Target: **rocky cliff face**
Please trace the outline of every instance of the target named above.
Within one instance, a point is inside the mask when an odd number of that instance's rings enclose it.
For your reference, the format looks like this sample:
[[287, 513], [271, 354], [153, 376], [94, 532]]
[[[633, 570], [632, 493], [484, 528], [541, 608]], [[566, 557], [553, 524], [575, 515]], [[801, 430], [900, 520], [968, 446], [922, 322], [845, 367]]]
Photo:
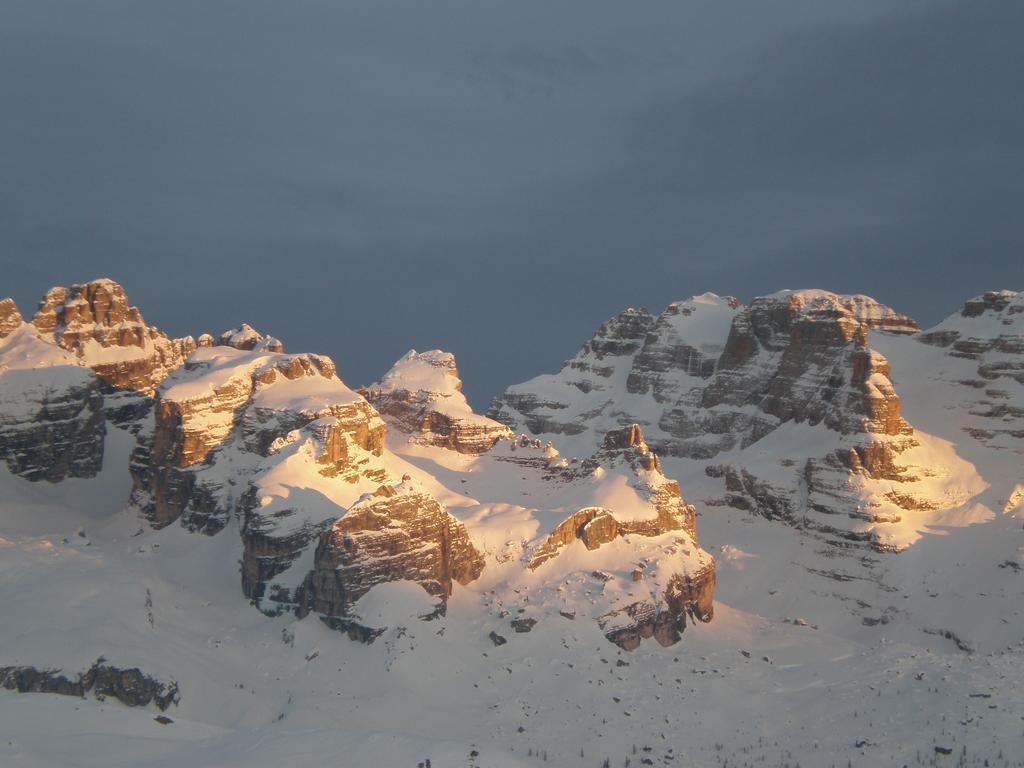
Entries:
[[713, 595], [715, 584], [715, 571], [712, 563], [691, 573], [683, 574], [673, 571], [661, 593], [660, 601], [639, 600], [599, 617], [599, 624], [609, 640], [625, 650], [631, 651], [639, 647], [643, 639], [653, 637], [662, 646], [671, 646], [679, 641], [689, 619], [706, 623], [713, 619]]
[[[253, 351], [284, 352], [284, 344], [278, 339], [271, 336], [265, 336], [257, 331], [251, 326], [246, 323], [238, 327], [224, 332], [220, 335], [218, 344], [246, 351]], [[208, 338], [204, 346], [211, 346], [213, 342], [212, 336]]]
[[147, 326], [138, 308], [130, 305], [123, 288], [112, 280], [102, 279], [79, 285], [51, 288], [42, 300], [32, 323], [43, 337], [71, 353], [85, 366], [91, 368], [102, 382], [107, 399], [106, 406], [112, 418], [119, 424], [140, 418], [146, 411], [158, 385], [194, 351], [196, 344], [192, 337], [170, 339], [156, 327]]
[[705, 294], [688, 300], [670, 304], [657, 320], [631, 364], [626, 383], [626, 391], [634, 396], [650, 392], [657, 403], [673, 403], [690, 388], [713, 375], [722, 349], [723, 329], [727, 327], [742, 306], [735, 298]]
[[305, 585], [304, 610], [312, 610], [330, 619], [345, 618], [355, 603], [373, 587], [382, 583], [407, 580], [416, 582], [429, 594], [444, 602], [451, 593], [453, 581], [465, 585], [478, 578], [484, 567], [484, 559], [470, 541], [465, 527], [442, 507], [427, 491], [406, 476], [398, 485], [383, 485], [357, 502], [321, 536], [315, 553], [314, 568]]
[[137, 668], [122, 669], [106, 663], [101, 657], [87, 671], [71, 676], [64, 675], [61, 669], [53, 670], [38, 669], [30, 666], [14, 666], [0, 667], [0, 687], [22, 693], [50, 693], [84, 698], [89, 692], [101, 701], [110, 696], [130, 707], [146, 706], [152, 702], [162, 711], [179, 703], [179, 687], [175, 682], [165, 683], [147, 675]]
[[538, 435], [562, 436], [562, 443], [582, 452], [592, 450], [605, 432], [636, 422], [642, 426], [651, 442], [661, 450], [671, 452], [675, 438], [659, 425], [662, 415], [675, 404], [696, 399], [712, 374], [723, 350], [732, 320], [742, 305], [735, 299], [708, 293], [669, 305], [656, 319], [645, 310], [629, 309], [603, 324], [572, 360], [566, 362], [559, 374], [543, 375], [510, 388], [492, 404], [489, 415], [515, 429]]
[[442, 447], [468, 454], [480, 454], [490, 449], [499, 439], [512, 436], [511, 430], [505, 425], [474, 413], [462, 393], [462, 385], [453, 355], [437, 350], [421, 353], [411, 350], [378, 382], [365, 389], [363, 393], [395, 431], [408, 434], [413, 442]]
[[[191, 530], [214, 534], [235, 519], [243, 540], [242, 585], [243, 594], [269, 614], [287, 610], [343, 610], [317, 581], [317, 589], [303, 597], [302, 586], [314, 565], [313, 550], [323, 534], [334, 529], [355, 533], [357, 521], [374, 521], [381, 517], [352, 515], [352, 505], [367, 492], [393, 480], [384, 453], [385, 424], [370, 404], [339, 381], [332, 360], [321, 355], [273, 353], [256, 344], [251, 351], [223, 345], [200, 348], [183, 368], [170, 377], [158, 391], [152, 430], [141, 434], [133, 463], [133, 502], [157, 528], [178, 521]], [[393, 523], [406, 515], [405, 531], [419, 541], [409, 553], [409, 561], [379, 572], [366, 563], [359, 582], [368, 588], [375, 580], [413, 579], [412, 573], [436, 575], [441, 588], [433, 594], [448, 594], [451, 578], [462, 580], [468, 572], [461, 566], [468, 541], [453, 528], [435, 541], [442, 564], [436, 568], [425, 542], [438, 531], [417, 529], [428, 508], [433, 521], [442, 519], [435, 501], [432, 506], [417, 497], [418, 506], [396, 506]], [[345, 594], [361, 594], [354, 582], [345, 587]], [[360, 541], [380, 538], [377, 530]], [[324, 559], [331, 556], [321, 543]]]
[[[734, 318], [715, 375], [702, 390], [699, 401], [680, 403], [663, 414], [659, 425], [675, 439], [671, 450], [678, 455], [704, 458], [735, 447], [746, 448], [785, 422], [820, 424], [843, 434], [872, 432], [889, 435], [909, 434], [909, 427], [899, 416], [899, 401], [889, 379], [888, 361], [866, 346], [870, 324], [847, 306], [860, 297], [843, 297], [819, 291], [785, 292], [756, 300]], [[862, 300], [852, 305], [874, 323], [876, 317], [896, 314], [879, 307], [868, 313]]]
[[10, 297], [0, 301], [0, 339], [3, 339], [22, 326], [24, 321], [14, 301]]
[[845, 297], [821, 291], [784, 292], [753, 301], [734, 321], [715, 375], [701, 394], [700, 402], [678, 407], [664, 416], [662, 426], [679, 438], [678, 454], [709, 459], [724, 450], [740, 451], [739, 458], [706, 467], [709, 474], [725, 479], [726, 502], [818, 533], [832, 545], [843, 547], [860, 541], [880, 549], [900, 549], [916, 537], [908, 520], [923, 520], [922, 514], [939, 512], [960, 504], [959, 494], [935, 479], [951, 473], [952, 454], [943, 454], [929, 437], [918, 435], [902, 414], [889, 360], [870, 345], [873, 336], [894, 338], [914, 333], [916, 326], [904, 317], [863, 297]]
[[602, 324], [592, 339], [583, 346], [574, 358], [566, 362], [558, 375], [543, 376], [510, 388], [492, 404], [488, 416], [519, 430], [525, 430], [533, 434], [578, 435], [592, 428], [592, 422], [601, 417], [603, 425], [612, 411], [630, 363], [655, 325], [655, 318], [645, 309], [630, 308]]
[[13, 301], [7, 299], [0, 303], [0, 455], [10, 471], [30, 480], [60, 481], [67, 477], [92, 477], [102, 468], [106, 427], [101, 383], [91, 371], [78, 365], [77, 360], [66, 351], [47, 342], [31, 324], [24, 323]]
[[[805, 457], [794, 472], [780, 472], [781, 483], [761, 476], [752, 466], [716, 467], [726, 475], [730, 503], [745, 504], [767, 516], [794, 520], [857, 540], [872, 539], [866, 528], [878, 523], [899, 521], [899, 511], [888, 511], [855, 479], [884, 480], [897, 484], [913, 479], [900, 461], [900, 455], [917, 445], [912, 428], [900, 414], [900, 401], [891, 380], [891, 368], [884, 356], [868, 347], [869, 330], [906, 333], [914, 327], [899, 315], [861, 297], [844, 297], [819, 291], [785, 292], [754, 301], [734, 322], [715, 377], [702, 394], [699, 409], [678, 409], [667, 416], [684, 442], [691, 440], [707, 455], [704, 435], [711, 423], [720, 431], [714, 442], [719, 450], [752, 446], [786, 423], [827, 429], [821, 446], [833, 450]], [[888, 501], [917, 508], [922, 502], [911, 490], [895, 493]], [[808, 509], [824, 517], [805, 514]], [[859, 521], [851, 526], [843, 518]]]
[[155, 328], [146, 325], [138, 309], [129, 304], [122, 286], [103, 278], [69, 288], [57, 287], [48, 291], [31, 323], [25, 323], [12, 300], [0, 301], [0, 378], [0, 399], [5, 404], [0, 413], [0, 448], [11, 470], [27, 478], [58, 481], [66, 477], [91, 477], [102, 468], [104, 439], [108, 418], [115, 424], [137, 431], [151, 404], [157, 385], [184, 362], [196, 345], [190, 337], [173, 340]]
[[[540, 435], [591, 435], [594, 443], [604, 431], [633, 422], [640, 423], [657, 449], [676, 455], [708, 458], [741, 442], [752, 443], [782, 420], [859, 419], [845, 411], [851, 406], [865, 412], [878, 410], [865, 394], [867, 383], [851, 384], [850, 376], [866, 380], [886, 367], [884, 359], [864, 353], [857, 362], [837, 358], [855, 340], [865, 349], [868, 330], [907, 334], [917, 330], [914, 321], [865, 296], [843, 296], [821, 291], [784, 291], [744, 307], [734, 298], [706, 294], [671, 304], [656, 320], [644, 311], [630, 310], [607, 322], [560, 372], [511, 387], [493, 403], [490, 415], [517, 429]], [[842, 383], [860, 388], [860, 394], [840, 391]], [[739, 413], [753, 403], [762, 414]], [[841, 382], [834, 368], [851, 369]], [[828, 399], [838, 393], [847, 399], [834, 405]], [[852, 422], [841, 429], [857, 429]], [[860, 396], [860, 404], [847, 402]]]

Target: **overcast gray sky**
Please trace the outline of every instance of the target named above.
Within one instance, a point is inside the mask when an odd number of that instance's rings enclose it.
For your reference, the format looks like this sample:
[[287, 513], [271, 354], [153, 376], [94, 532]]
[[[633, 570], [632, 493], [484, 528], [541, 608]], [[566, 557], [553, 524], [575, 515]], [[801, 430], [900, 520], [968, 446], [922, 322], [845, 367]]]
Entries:
[[1, 0], [0, 19], [0, 295], [12, 295], [27, 314], [47, 287], [105, 275], [121, 281], [148, 320], [175, 334], [217, 332], [244, 321], [282, 338], [289, 349], [331, 353], [350, 386], [371, 382], [408, 349], [444, 348], [456, 353], [470, 399], [480, 407], [507, 385], [560, 365], [603, 319], [632, 304], [659, 310], [670, 301], [709, 290], [746, 299], [787, 286], [868, 293], [931, 324], [983, 289], [1024, 286], [1024, 2], [1007, 1], [743, 0], [636, 2], [601, 0], [374, 0], [370, 2], [216, 2], [212, 0], [64, 2]]

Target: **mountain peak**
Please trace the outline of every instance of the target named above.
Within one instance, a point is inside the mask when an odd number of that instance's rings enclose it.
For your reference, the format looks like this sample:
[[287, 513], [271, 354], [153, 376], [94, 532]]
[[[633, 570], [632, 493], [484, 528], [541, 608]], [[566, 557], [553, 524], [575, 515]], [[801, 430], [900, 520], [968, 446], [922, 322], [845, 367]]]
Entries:
[[219, 338], [219, 345], [227, 346], [246, 351], [263, 351], [279, 353], [284, 352], [284, 344], [273, 336], [265, 336], [246, 322], [237, 327], [223, 332]]
[[499, 438], [512, 437], [512, 432], [504, 425], [474, 412], [463, 394], [454, 355], [440, 350], [421, 352], [410, 350], [377, 382], [362, 390], [365, 396], [396, 431], [409, 435], [412, 442], [449, 448], [461, 453], [478, 454], [489, 450]]
[[9, 298], [5, 298], [0, 303], [0, 339], [4, 338], [22, 325], [24, 321], [13, 299]]
[[400, 390], [423, 393], [437, 397], [451, 396], [462, 392], [462, 382], [459, 375], [454, 354], [437, 349], [421, 352], [411, 349], [393, 365], [380, 381], [370, 387], [389, 391]]
[[919, 328], [916, 321], [871, 297], [860, 294], [839, 294], [821, 289], [786, 289], [755, 299], [752, 303], [775, 302], [786, 303], [792, 311], [808, 316], [825, 315], [836, 313], [848, 316], [872, 330], [909, 334], [917, 332]]
[[146, 324], [139, 309], [131, 305], [122, 285], [108, 278], [99, 278], [85, 283], [51, 288], [40, 302], [32, 323], [43, 337], [77, 356], [81, 364], [91, 368], [110, 390], [124, 392], [124, 397], [111, 407], [120, 414], [119, 419], [136, 418], [147, 404], [134, 396], [151, 397], [157, 386], [197, 348], [193, 338], [171, 339], [157, 328]]
[[[1008, 290], [999, 290], [997, 291], [988, 291], [967, 301], [961, 312], [962, 317], [977, 317], [988, 311], [1000, 313], [1005, 310], [1012, 304], [1017, 307], [1024, 306], [1024, 299], [1020, 292]], [[1014, 314], [1018, 314], [1024, 310], [1018, 309]]]

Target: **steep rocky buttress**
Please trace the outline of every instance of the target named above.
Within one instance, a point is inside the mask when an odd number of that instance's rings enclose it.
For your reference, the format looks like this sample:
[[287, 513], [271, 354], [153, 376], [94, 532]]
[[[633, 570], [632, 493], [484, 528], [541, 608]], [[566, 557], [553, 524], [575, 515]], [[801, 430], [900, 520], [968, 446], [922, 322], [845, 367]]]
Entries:
[[77, 359], [65, 350], [50, 343], [30, 324], [24, 322], [13, 300], [0, 301], [0, 455], [10, 471], [29, 480], [58, 482], [68, 477], [86, 478], [95, 476], [103, 467], [106, 420], [101, 382], [92, 371], [79, 365]]
[[58, 481], [66, 477], [93, 477], [103, 466], [104, 438], [108, 424], [137, 432], [150, 410], [157, 386], [197, 348], [193, 338], [170, 339], [155, 327], [146, 325], [138, 309], [130, 305], [122, 286], [106, 278], [77, 285], [49, 289], [30, 323], [25, 322], [11, 298], [0, 302], [0, 450], [11, 470], [29, 479]]
[[444, 601], [451, 594], [453, 581], [465, 585], [478, 578], [484, 567], [484, 559], [470, 541], [465, 527], [429, 494], [406, 475], [400, 484], [382, 486], [361, 498], [321, 536], [315, 553], [314, 568], [306, 583], [303, 610], [311, 610], [333, 619], [346, 617], [354, 604], [374, 586], [383, 582], [406, 580], [417, 582], [429, 594]]
[[437, 350], [419, 353], [412, 349], [378, 382], [361, 391], [396, 431], [409, 435], [412, 442], [452, 449], [460, 453], [477, 454], [487, 451], [501, 438], [511, 436], [511, 430], [503, 424], [473, 413], [462, 392], [462, 385], [453, 355]]
[[74, 355], [86, 366], [94, 371], [103, 384], [107, 408], [113, 420], [120, 423], [138, 418], [145, 412], [159, 384], [195, 350], [197, 342], [191, 337], [172, 339], [155, 327], [147, 326], [138, 308], [130, 305], [123, 288], [113, 280], [101, 279], [86, 284], [51, 288], [41, 301], [32, 323], [42, 336]]

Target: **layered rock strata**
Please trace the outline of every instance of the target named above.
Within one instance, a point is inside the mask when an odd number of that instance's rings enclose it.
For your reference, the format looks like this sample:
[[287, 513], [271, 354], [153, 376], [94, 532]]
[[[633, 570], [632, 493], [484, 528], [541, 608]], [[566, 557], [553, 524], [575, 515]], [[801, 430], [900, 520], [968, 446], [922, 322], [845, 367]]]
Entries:
[[462, 385], [453, 355], [437, 350], [419, 353], [412, 349], [378, 382], [361, 391], [395, 430], [408, 435], [414, 442], [441, 447], [468, 454], [479, 454], [487, 451], [500, 439], [513, 436], [511, 430], [505, 425], [473, 412], [462, 392]]
[[304, 610], [317, 612], [329, 618], [346, 617], [355, 603], [373, 587], [381, 583], [404, 580], [417, 582], [428, 593], [444, 602], [451, 593], [455, 582], [465, 585], [479, 577], [484, 567], [484, 559], [470, 541], [466, 528], [426, 491], [406, 476], [400, 484], [380, 486], [374, 493], [365, 495], [322, 535], [316, 550], [313, 570], [306, 582], [303, 600]]
[[93, 477], [103, 468], [106, 422], [101, 382], [90, 370], [79, 365], [77, 359], [65, 350], [47, 342], [31, 324], [24, 323], [13, 301], [7, 299], [0, 303], [0, 455], [11, 472], [33, 481], [45, 480], [55, 482], [71, 477]]
[[[870, 333], [909, 335], [918, 330], [911, 319], [865, 296], [845, 296], [817, 290], [784, 291], [754, 300], [749, 306], [708, 294], [672, 305], [654, 322], [640, 347], [617, 348], [626, 353], [605, 369], [609, 380], [600, 403], [585, 399], [595, 390], [588, 382], [577, 387], [589, 408], [574, 406], [569, 391], [576, 367], [592, 373], [593, 366], [567, 365], [559, 375], [538, 378], [509, 389], [493, 406], [491, 414], [515, 427], [538, 433], [587, 435], [631, 420], [643, 425], [656, 449], [673, 456], [708, 461], [727, 451], [740, 453], [729, 465], [711, 464], [708, 473], [726, 479], [726, 501], [771, 517], [804, 524], [856, 540], [873, 540], [866, 531], [877, 524], [899, 520], [899, 508], [920, 510], [932, 503], [919, 488], [899, 489], [898, 484], [914, 483], [921, 475], [899, 458], [918, 444], [911, 426], [902, 416], [888, 360], [869, 345]], [[786, 458], [788, 465], [766, 465], [762, 457], [748, 463], [745, 450], [759, 444], [784, 425], [813, 430], [815, 439]], [[885, 480], [897, 486], [880, 499], [872, 484]]]
[[99, 279], [84, 284], [50, 289], [41, 301], [32, 323], [43, 337], [71, 353], [84, 365], [92, 369], [103, 383], [110, 415], [117, 423], [125, 423], [143, 416], [159, 384], [195, 350], [197, 344], [192, 337], [171, 339], [157, 328], [146, 324], [138, 308], [130, 305], [123, 288], [113, 280]]
[[252, 501], [246, 493], [231, 494], [228, 485], [235, 486], [266, 469], [263, 461], [282, 452], [303, 450], [320, 475], [355, 482], [361, 475], [360, 466], [382, 452], [385, 427], [372, 407], [338, 380], [332, 360], [322, 356], [249, 352], [219, 346], [202, 348], [158, 390], [152, 428], [141, 434], [133, 458], [133, 501], [157, 528], [180, 519], [190, 529], [215, 532], [224, 526], [236, 500]]

